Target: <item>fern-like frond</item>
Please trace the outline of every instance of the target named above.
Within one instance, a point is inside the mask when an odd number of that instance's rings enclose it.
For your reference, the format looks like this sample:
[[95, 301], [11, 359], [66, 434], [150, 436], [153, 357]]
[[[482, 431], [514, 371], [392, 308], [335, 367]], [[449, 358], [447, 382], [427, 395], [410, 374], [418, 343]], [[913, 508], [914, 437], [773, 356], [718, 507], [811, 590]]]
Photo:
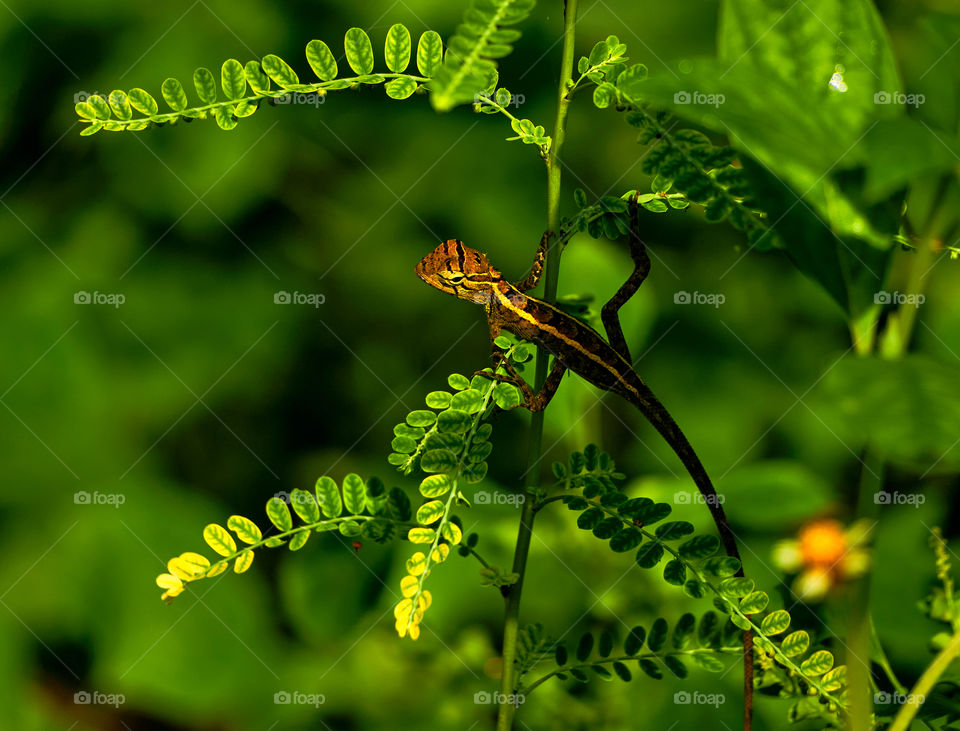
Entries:
[[472, 0], [464, 15], [464, 21], [449, 40], [443, 64], [437, 71], [430, 83], [431, 103], [437, 111], [447, 111], [460, 104], [472, 102], [479, 93], [492, 90], [496, 83], [496, 60], [512, 52], [512, 45], [520, 36], [520, 30], [503, 27], [523, 22], [535, 8], [535, 0]]
[[249, 61], [245, 65], [231, 58], [222, 64], [218, 80], [209, 69], [201, 67], [194, 72], [192, 81], [199, 104], [192, 104], [183, 84], [178, 79], [169, 78], [161, 85], [161, 96], [171, 111], [161, 112], [156, 97], [139, 87], [128, 91], [115, 90], [106, 99], [96, 94], [75, 105], [80, 120], [86, 123], [81, 135], [91, 135], [101, 131], [141, 131], [153, 126], [176, 123], [182, 120], [213, 118], [223, 130], [234, 129], [239, 120], [255, 113], [264, 101], [270, 104], [306, 104], [317, 106], [324, 103], [327, 92], [364, 85], [383, 84], [388, 98], [406, 99], [422, 88], [440, 67], [442, 59], [442, 41], [436, 31], [427, 31], [420, 36], [416, 56], [418, 75], [405, 73], [411, 59], [412, 45], [409, 30], [401, 24], [394, 24], [388, 31], [384, 47], [384, 56], [387, 72], [374, 74], [375, 58], [370, 37], [361, 28], [352, 28], [346, 32], [344, 40], [345, 58], [354, 75], [338, 78], [339, 71], [335, 55], [323, 41], [313, 40], [306, 46], [306, 61], [319, 81], [303, 83], [294, 69], [279, 56], [269, 54], [259, 61]]
[[[316, 484], [315, 495], [300, 489], [270, 498], [266, 506], [266, 513], [276, 532], [266, 538], [256, 523], [244, 516], [234, 515], [229, 518], [226, 528], [216, 523], [208, 524], [203, 532], [204, 541], [220, 558], [213, 562], [200, 553], [187, 552], [171, 559], [167, 565], [168, 572], [157, 577], [156, 584], [164, 590], [162, 599], [169, 602], [184, 591], [187, 583], [216, 576], [226, 571], [232, 561], [234, 573], [243, 573], [252, 565], [255, 550], [262, 547], [274, 548], [286, 544], [291, 551], [302, 549], [312, 533], [336, 531], [346, 537], [358, 537], [384, 543], [394, 538], [398, 529], [409, 525], [411, 518], [410, 501], [402, 490], [393, 487], [388, 493], [380, 479], [372, 478], [365, 483], [357, 474], [349, 474], [340, 489], [330, 477], [321, 477]], [[290, 506], [301, 523], [296, 526]]]

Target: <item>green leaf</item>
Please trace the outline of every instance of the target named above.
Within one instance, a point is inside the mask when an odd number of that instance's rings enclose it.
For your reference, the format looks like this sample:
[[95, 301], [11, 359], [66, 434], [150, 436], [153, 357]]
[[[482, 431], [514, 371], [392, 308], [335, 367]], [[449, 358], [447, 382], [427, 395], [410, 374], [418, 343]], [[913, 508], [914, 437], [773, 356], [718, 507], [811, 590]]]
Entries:
[[696, 628], [696, 617], [691, 613], [684, 613], [677, 622], [674, 628], [672, 639], [672, 645], [674, 649], [686, 649], [692, 646], [693, 642], [693, 635]]
[[642, 568], [649, 569], [656, 565], [663, 558], [664, 550], [662, 544], [654, 541], [641, 546], [636, 555], [636, 562]]
[[290, 512], [286, 503], [281, 499], [277, 497], [272, 497], [267, 501], [266, 511], [269, 518], [279, 531], [284, 532], [291, 530], [293, 526]]
[[361, 513], [365, 507], [366, 495], [365, 484], [361, 477], [357, 474], [351, 473], [344, 478], [343, 485], [343, 502], [348, 513], [355, 515]]
[[658, 652], [664, 645], [666, 641], [668, 632], [668, 626], [666, 620], [662, 618], [657, 618], [652, 626], [647, 641], [647, 645], [649, 650], [654, 653]]
[[794, 657], [802, 655], [806, 652], [810, 645], [810, 638], [808, 633], [803, 630], [798, 630], [786, 636], [781, 643], [781, 649], [784, 654], [789, 657]]
[[741, 564], [738, 559], [731, 557], [724, 556], [710, 559], [704, 564], [704, 570], [713, 575], [720, 578], [733, 576], [741, 569]]
[[258, 542], [262, 539], [262, 534], [259, 528], [250, 519], [237, 515], [233, 515], [228, 520], [227, 527], [235, 533], [242, 542], [249, 544], [254, 544]]
[[623, 662], [615, 661], [612, 666], [614, 671], [619, 678], [625, 682], [630, 682], [632, 679], [632, 675], [628, 667]]
[[744, 597], [754, 591], [755, 583], [752, 579], [745, 577], [735, 577], [726, 579], [720, 583], [719, 589], [721, 594], [729, 598], [739, 598]]
[[158, 113], [158, 106], [157, 102], [153, 96], [141, 88], [134, 88], [129, 91], [128, 96], [131, 106], [140, 113], [150, 117]]
[[593, 649], [594, 643], [594, 636], [589, 632], [582, 635], [577, 645], [576, 656], [579, 661], [583, 662], [588, 659]]
[[662, 673], [657, 665], [649, 659], [644, 658], [639, 661], [639, 665], [645, 674], [654, 679], [662, 679]]
[[658, 539], [665, 541], [674, 540], [693, 533], [694, 529], [693, 525], [685, 521], [671, 521], [658, 526], [655, 532]]
[[168, 78], [163, 83], [161, 89], [163, 97], [173, 111], [182, 111], [188, 107], [188, 100], [180, 82], [174, 78]]
[[388, 31], [385, 43], [385, 53], [386, 65], [391, 72], [398, 73], [404, 72], [410, 62], [411, 50], [411, 37], [407, 28], [401, 24], [394, 24]]
[[436, 533], [434, 529], [423, 527], [415, 527], [410, 529], [407, 536], [409, 541], [416, 544], [427, 543], [432, 543], [436, 537]]
[[683, 679], [689, 676], [689, 672], [683, 662], [678, 657], [671, 655], [667, 655], [662, 658], [662, 660], [669, 670], [678, 678]]
[[246, 80], [244, 68], [236, 59], [228, 59], [222, 64], [221, 73], [221, 83], [224, 93], [229, 100], [238, 100], [242, 98], [246, 95]]
[[320, 509], [314, 497], [310, 492], [299, 489], [294, 489], [290, 496], [290, 503], [297, 514], [305, 523], [314, 523], [320, 521]]
[[682, 561], [676, 560], [670, 560], [665, 566], [663, 576], [665, 581], [670, 584], [677, 586], [682, 586], [686, 580], [686, 568]]
[[421, 35], [418, 43], [417, 52], [417, 67], [421, 75], [425, 77], [432, 77], [442, 62], [443, 46], [441, 37], [436, 31], [428, 30]]
[[829, 651], [821, 650], [814, 653], [800, 664], [800, 671], [806, 676], [813, 677], [821, 675], [825, 673], [833, 667], [834, 661], [833, 655]]
[[478, 462], [467, 466], [463, 471], [463, 476], [467, 483], [474, 484], [481, 482], [485, 476], [488, 468], [487, 462]]
[[311, 40], [306, 47], [306, 57], [309, 64], [318, 78], [323, 81], [330, 81], [336, 78], [338, 73], [338, 68], [336, 58], [325, 42], [318, 40]]
[[237, 123], [237, 119], [233, 113], [233, 109], [226, 107], [217, 107], [214, 111], [215, 118], [218, 125], [221, 129], [228, 131], [236, 127]]
[[447, 474], [435, 474], [427, 477], [420, 484], [419, 489], [422, 495], [429, 498], [439, 497], [450, 491], [454, 484], [454, 480], [452, 476]]
[[451, 408], [440, 413], [437, 420], [437, 427], [440, 432], [458, 434], [466, 432], [470, 427], [472, 423], [472, 417], [465, 411]]
[[697, 599], [702, 598], [705, 594], [704, 584], [698, 580], [692, 579], [693, 580], [686, 581], [683, 586], [683, 590], [686, 595], [692, 598]]
[[126, 121], [132, 119], [132, 109], [126, 93], [121, 90], [114, 90], [109, 96], [108, 101], [111, 109], [116, 117], [121, 120]]
[[791, 618], [788, 612], [784, 610], [776, 610], [763, 618], [760, 627], [762, 632], [768, 636], [779, 634], [785, 631], [790, 626]]
[[710, 535], [701, 535], [690, 539], [682, 544], [678, 547], [678, 552], [682, 557], [693, 560], [706, 558], [713, 555], [719, 549], [720, 543], [719, 539]]
[[417, 410], [408, 414], [405, 421], [412, 426], [422, 428], [431, 426], [436, 420], [436, 415], [433, 411], [425, 410]]
[[262, 59], [261, 66], [266, 75], [282, 88], [287, 89], [299, 85], [300, 83], [298, 76], [288, 64], [281, 58], [273, 54], [269, 54]]
[[846, 683], [847, 667], [841, 665], [825, 673], [821, 679], [821, 684], [826, 692], [833, 692], [841, 689]]
[[483, 403], [483, 394], [479, 391], [471, 388], [452, 395], [451, 410], [460, 410], [469, 414], [477, 413], [482, 407]]
[[520, 405], [523, 401], [520, 390], [515, 385], [502, 382], [495, 384], [492, 398], [497, 407], [503, 410], [510, 410]]
[[426, 503], [419, 508], [416, 515], [417, 522], [424, 526], [428, 526], [437, 521], [443, 516], [445, 509], [444, 501], [438, 500], [433, 500]]
[[724, 664], [715, 656], [707, 654], [696, 654], [688, 656], [691, 661], [699, 667], [709, 672], [719, 673], [725, 670]]
[[460, 374], [451, 374], [448, 378], [448, 383], [450, 387], [458, 391], [464, 390], [470, 387], [470, 380]]
[[409, 77], [400, 77], [390, 81], [385, 85], [385, 89], [387, 96], [393, 99], [402, 100], [411, 96], [416, 90], [418, 86], [417, 82], [413, 79]]
[[111, 110], [105, 99], [99, 95], [92, 95], [88, 97], [85, 108], [93, 110], [95, 118], [104, 121], [111, 119]]
[[450, 522], [441, 523], [440, 530], [441, 536], [449, 543], [452, 545], [458, 545], [462, 539], [462, 532], [460, 528], [456, 523]]
[[629, 551], [640, 545], [643, 539], [642, 533], [637, 529], [633, 527], [624, 527], [610, 538], [610, 548], [616, 552], [624, 552]]
[[317, 501], [323, 513], [326, 518], [335, 518], [341, 515], [343, 508], [341, 496], [336, 484], [333, 479], [327, 476], [322, 476], [317, 481], [315, 490]]
[[311, 531], [307, 530], [302, 530], [292, 536], [289, 542], [288, 547], [290, 551], [296, 551], [304, 546], [309, 538]]
[[234, 566], [234, 573], [241, 574], [248, 570], [252, 564], [254, 557], [254, 553], [252, 549], [246, 549], [237, 557]]
[[763, 611], [767, 606], [769, 602], [769, 597], [764, 591], [753, 591], [741, 599], [740, 604], [740, 610], [745, 614], [756, 614]]
[[225, 557], [229, 556], [237, 551], [237, 547], [235, 541], [225, 528], [215, 523], [211, 523], [204, 528], [203, 535], [204, 539], [209, 546], [218, 554]]
[[446, 472], [454, 469], [457, 465], [457, 458], [450, 450], [444, 449], [433, 449], [425, 452], [422, 456], [420, 464], [421, 468], [424, 472], [433, 473]]
[[359, 28], [355, 27], [346, 31], [344, 43], [347, 62], [356, 74], [361, 75], [371, 74], [374, 64], [374, 59], [371, 41], [366, 32]]
[[644, 628], [640, 626], [632, 628], [625, 641], [624, 646], [624, 650], [627, 655], [634, 656], [642, 649], [645, 639], [646, 633]]
[[247, 62], [244, 68], [244, 74], [247, 82], [254, 93], [259, 94], [264, 94], [270, 90], [270, 80], [263, 70], [259, 61], [252, 60]]
[[425, 401], [427, 406], [434, 409], [445, 409], [451, 404], [452, 396], [449, 392], [443, 391], [434, 391], [427, 394]]
[[205, 104], [211, 104], [217, 101], [217, 89], [215, 80], [211, 71], [204, 67], [198, 67], [193, 74], [193, 82], [199, 98]]

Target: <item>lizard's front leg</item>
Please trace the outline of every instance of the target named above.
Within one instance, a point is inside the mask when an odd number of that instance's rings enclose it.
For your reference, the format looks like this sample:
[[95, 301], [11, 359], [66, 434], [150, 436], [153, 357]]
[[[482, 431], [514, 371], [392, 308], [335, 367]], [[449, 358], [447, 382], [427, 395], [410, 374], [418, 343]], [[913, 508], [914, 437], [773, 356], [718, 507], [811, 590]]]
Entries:
[[639, 235], [639, 222], [637, 194], [630, 200], [630, 231], [629, 236], [630, 254], [635, 266], [633, 273], [601, 310], [601, 319], [609, 342], [628, 362], [632, 361], [619, 319], [618, 311], [637, 291], [649, 273], [651, 263], [644, 244]]

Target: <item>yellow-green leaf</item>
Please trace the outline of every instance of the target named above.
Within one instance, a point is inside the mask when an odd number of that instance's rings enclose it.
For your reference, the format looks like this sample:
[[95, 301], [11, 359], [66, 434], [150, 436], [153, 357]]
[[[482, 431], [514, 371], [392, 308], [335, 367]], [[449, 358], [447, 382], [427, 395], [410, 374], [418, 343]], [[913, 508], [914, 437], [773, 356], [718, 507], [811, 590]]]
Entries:
[[121, 90], [113, 90], [108, 99], [109, 105], [117, 119], [125, 121], [132, 119], [132, 109], [126, 93]]
[[290, 551], [296, 551], [303, 547], [307, 541], [310, 535], [310, 530], [302, 530], [299, 532], [294, 534], [290, 540], [288, 547]]
[[789, 613], [784, 610], [777, 610], [764, 617], [761, 623], [761, 631], [766, 635], [775, 635], [783, 632], [789, 627], [791, 620]]
[[428, 498], [435, 498], [443, 495], [450, 491], [455, 481], [451, 475], [443, 474], [435, 474], [427, 477], [422, 481], [419, 488], [422, 495]]
[[163, 83], [161, 88], [162, 96], [173, 111], [182, 111], [188, 107], [188, 100], [185, 92], [179, 80], [172, 78], [168, 78]]
[[261, 65], [264, 72], [276, 83], [284, 89], [299, 85], [299, 79], [297, 75], [289, 65], [281, 58], [273, 54], [269, 54], [263, 58]]
[[128, 98], [132, 107], [139, 112], [147, 116], [151, 116], [158, 113], [158, 105], [156, 100], [152, 95], [141, 88], [133, 88], [128, 93]]
[[440, 519], [445, 511], [445, 506], [443, 502], [439, 500], [434, 500], [424, 504], [418, 509], [416, 517], [419, 524], [428, 526]]
[[234, 566], [234, 572], [238, 574], [244, 573], [252, 565], [254, 554], [252, 549], [246, 549], [237, 557]]
[[410, 529], [407, 536], [409, 541], [413, 543], [432, 543], [436, 536], [436, 532], [432, 528], [419, 527], [415, 527]]
[[438, 33], [429, 29], [421, 35], [418, 43], [417, 54], [417, 66], [422, 76], [428, 77], [432, 77], [442, 61], [443, 47], [442, 39]]
[[211, 104], [217, 101], [217, 86], [212, 72], [208, 69], [204, 67], [198, 67], [193, 74], [193, 82], [199, 98], [205, 104]]
[[235, 100], [243, 98], [246, 94], [246, 80], [243, 66], [236, 59], [228, 59], [222, 64], [221, 71], [221, 85], [225, 94], [228, 99]]
[[409, 574], [416, 576], [422, 574], [426, 567], [426, 555], [422, 552], [417, 551], [406, 562], [406, 568]]
[[218, 524], [211, 524], [206, 526], [203, 532], [204, 541], [218, 554], [225, 557], [235, 553], [237, 549], [236, 543], [227, 530]]
[[343, 500], [347, 511], [351, 514], [355, 515], [360, 513], [364, 510], [366, 493], [364, 481], [359, 475], [352, 473], [344, 477], [343, 486]]
[[366, 75], [371, 73], [374, 65], [374, 59], [371, 40], [364, 30], [354, 27], [346, 32], [344, 41], [345, 53], [348, 63], [355, 73], [359, 75]]
[[290, 496], [290, 502], [294, 510], [301, 519], [306, 523], [314, 523], [320, 521], [320, 510], [318, 505], [312, 494], [307, 491], [299, 489], [294, 489]]
[[454, 523], [448, 522], [441, 525], [441, 534], [443, 538], [447, 540], [450, 544], [455, 545], [459, 544], [462, 539], [462, 530]]
[[386, 64], [389, 70], [396, 73], [403, 73], [409, 64], [411, 52], [411, 38], [408, 29], [401, 24], [394, 24], [388, 31], [385, 43], [385, 56]]
[[291, 530], [293, 526], [290, 511], [285, 501], [277, 497], [273, 497], [268, 500], [266, 507], [266, 512], [269, 518], [281, 533]]
[[325, 517], [330, 518], [335, 518], [341, 515], [343, 507], [341, 496], [336, 484], [330, 477], [324, 476], [319, 478], [316, 484], [316, 493], [317, 501]]
[[419, 589], [419, 580], [416, 576], [408, 575], [401, 580], [401, 587], [402, 595], [406, 598], [411, 598], [416, 594]]
[[259, 542], [262, 538], [262, 534], [257, 525], [247, 518], [237, 515], [233, 515], [228, 520], [228, 528], [234, 532], [242, 542], [249, 544], [253, 544]]
[[323, 81], [329, 81], [335, 79], [338, 73], [338, 68], [336, 59], [325, 42], [318, 40], [311, 40], [306, 47], [306, 56], [309, 64], [317, 77]]

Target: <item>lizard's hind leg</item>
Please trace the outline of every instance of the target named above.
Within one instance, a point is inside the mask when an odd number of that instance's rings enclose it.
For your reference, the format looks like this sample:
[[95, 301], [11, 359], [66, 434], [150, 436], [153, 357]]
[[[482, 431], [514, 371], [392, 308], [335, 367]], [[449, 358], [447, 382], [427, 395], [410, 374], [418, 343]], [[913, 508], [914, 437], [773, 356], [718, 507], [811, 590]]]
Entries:
[[619, 309], [634, 295], [648, 275], [651, 264], [644, 244], [639, 235], [639, 221], [637, 195], [630, 200], [630, 226], [629, 239], [630, 253], [635, 267], [633, 272], [627, 280], [601, 309], [601, 319], [609, 342], [626, 360], [632, 364], [631, 356], [622, 329], [619, 318]]

